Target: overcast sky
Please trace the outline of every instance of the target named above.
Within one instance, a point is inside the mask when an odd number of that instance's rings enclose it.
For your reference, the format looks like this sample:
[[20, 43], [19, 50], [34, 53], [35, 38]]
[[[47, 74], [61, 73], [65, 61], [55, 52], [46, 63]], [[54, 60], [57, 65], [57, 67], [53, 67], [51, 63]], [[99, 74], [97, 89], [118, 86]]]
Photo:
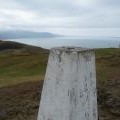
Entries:
[[112, 31], [117, 30], [115, 34], [120, 35], [120, 6], [120, 0], [0, 0], [0, 30], [11, 29], [23, 29], [27, 30], [44, 31], [54, 32], [64, 34], [67, 28], [69, 35], [73, 31], [78, 32], [80, 28], [81, 29], [86, 29], [91, 28], [91, 29], [95, 28], [101, 30], [101, 28], [105, 28], [105, 30], [111, 29]]

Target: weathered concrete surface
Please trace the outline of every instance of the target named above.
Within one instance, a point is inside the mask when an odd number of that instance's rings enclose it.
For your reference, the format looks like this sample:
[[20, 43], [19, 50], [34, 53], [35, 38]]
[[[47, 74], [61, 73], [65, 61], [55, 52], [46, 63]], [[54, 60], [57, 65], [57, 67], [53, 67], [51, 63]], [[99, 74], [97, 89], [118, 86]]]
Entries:
[[38, 116], [38, 120], [98, 120], [97, 112], [97, 108], [96, 87], [96, 81], [95, 64], [95, 60], [94, 51], [90, 50], [91, 49], [75, 48], [69, 48], [63, 47], [61, 48], [55, 48], [51, 50], [49, 58], [47, 70], [44, 83], [42, 94]]

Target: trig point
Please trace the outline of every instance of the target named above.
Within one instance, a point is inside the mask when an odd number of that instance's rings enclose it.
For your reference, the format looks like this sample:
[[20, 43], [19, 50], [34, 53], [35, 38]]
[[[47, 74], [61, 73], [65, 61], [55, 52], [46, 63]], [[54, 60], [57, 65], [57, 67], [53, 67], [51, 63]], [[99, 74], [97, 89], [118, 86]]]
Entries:
[[76, 47], [61, 47], [59, 48], [55, 48], [51, 49], [45, 78], [42, 93], [39, 111], [37, 120], [98, 120], [97, 110], [96, 83], [95, 59], [95, 57], [94, 50]]

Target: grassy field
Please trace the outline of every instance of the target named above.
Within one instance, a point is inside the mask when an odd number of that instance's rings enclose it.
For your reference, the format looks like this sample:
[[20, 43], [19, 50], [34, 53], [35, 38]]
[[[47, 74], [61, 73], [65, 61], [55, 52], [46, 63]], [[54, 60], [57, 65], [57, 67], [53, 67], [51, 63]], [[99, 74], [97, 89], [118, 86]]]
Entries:
[[[41, 93], [46, 67], [49, 53], [49, 51], [41, 48], [26, 45], [12, 42], [6, 42], [0, 41], [0, 120], [34, 120], [36, 119], [39, 106], [40, 95]], [[120, 94], [119, 96], [120, 90], [120, 49], [110, 48], [108, 49], [96, 49], [96, 62], [97, 82], [98, 94], [99, 116], [100, 120], [120, 120], [120, 112], [118, 111], [120, 106], [119, 104], [120, 98]]]
[[109, 49], [99, 49], [95, 50], [96, 52], [96, 67], [97, 75], [97, 79], [101, 81], [113, 79], [117, 79], [120, 78], [120, 73], [119, 75], [120, 71], [120, 49], [111, 48]]
[[[24, 82], [29, 81], [43, 80], [46, 68], [48, 57], [49, 51], [44, 49], [26, 45], [12, 42], [0, 42], [0, 83], [0, 87], [4, 87], [3, 86], [16, 84]], [[99, 49], [95, 50], [96, 52], [96, 60], [97, 78], [98, 80], [102, 80], [103, 81], [109, 79], [115, 79], [120, 78], [119, 72], [120, 70], [120, 49], [114, 49], [110, 48], [112, 49]]]
[[[4, 48], [6, 49], [1, 50], [0, 51], [0, 87], [4, 87], [3, 86], [16, 84], [24, 82], [29, 81], [43, 80], [46, 68], [46, 66], [48, 58], [48, 51], [44, 49], [26, 45], [14, 43], [13, 42], [0, 42], [0, 48]], [[13, 45], [10, 47], [6, 48], [5, 45], [7, 46]], [[14, 47], [17, 46], [19, 47]], [[7, 45], [6, 44], [7, 43]]]

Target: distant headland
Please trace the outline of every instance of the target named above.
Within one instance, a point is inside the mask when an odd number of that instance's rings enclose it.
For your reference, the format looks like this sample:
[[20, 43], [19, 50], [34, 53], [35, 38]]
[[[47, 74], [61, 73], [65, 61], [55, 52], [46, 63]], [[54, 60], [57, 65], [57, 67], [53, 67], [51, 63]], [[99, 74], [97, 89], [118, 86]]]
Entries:
[[61, 35], [54, 34], [47, 32], [36, 32], [32, 31], [18, 30], [12, 30], [8, 31], [0, 31], [0, 39], [14, 39], [29, 38], [43, 38], [56, 37]]

